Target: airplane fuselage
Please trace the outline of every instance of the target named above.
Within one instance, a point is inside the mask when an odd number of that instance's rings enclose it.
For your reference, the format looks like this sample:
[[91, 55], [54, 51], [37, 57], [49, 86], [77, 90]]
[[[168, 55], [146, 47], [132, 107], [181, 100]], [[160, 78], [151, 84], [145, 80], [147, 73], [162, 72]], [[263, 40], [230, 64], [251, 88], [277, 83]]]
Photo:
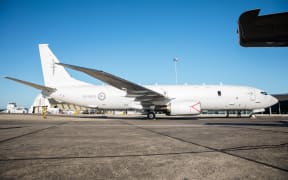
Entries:
[[[202, 110], [248, 110], [263, 109], [263, 107], [269, 107], [270, 105], [275, 103], [275, 99], [261, 90], [255, 88], [243, 86], [209, 85], [169, 85], [165, 86], [159, 85], [153, 86], [145, 86], [145, 87], [161, 94], [175, 101], [187, 101], [200, 102]], [[75, 104], [87, 107], [92, 107], [102, 109], [142, 109], [141, 103], [136, 101], [134, 97], [126, 97], [127, 93], [112, 86], [87, 84], [82, 86], [76, 86], [58, 87], [56, 92], [49, 95], [51, 97], [59, 101]]]

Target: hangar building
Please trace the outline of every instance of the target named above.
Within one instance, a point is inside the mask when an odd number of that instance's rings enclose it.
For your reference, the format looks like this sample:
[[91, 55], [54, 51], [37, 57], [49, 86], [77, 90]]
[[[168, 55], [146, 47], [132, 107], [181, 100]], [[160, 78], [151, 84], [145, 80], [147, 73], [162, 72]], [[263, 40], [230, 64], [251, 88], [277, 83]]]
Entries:
[[272, 108], [267, 108], [264, 113], [267, 114], [288, 114], [288, 94], [274, 94], [276, 95], [272, 95], [279, 100], [279, 102], [271, 107]]

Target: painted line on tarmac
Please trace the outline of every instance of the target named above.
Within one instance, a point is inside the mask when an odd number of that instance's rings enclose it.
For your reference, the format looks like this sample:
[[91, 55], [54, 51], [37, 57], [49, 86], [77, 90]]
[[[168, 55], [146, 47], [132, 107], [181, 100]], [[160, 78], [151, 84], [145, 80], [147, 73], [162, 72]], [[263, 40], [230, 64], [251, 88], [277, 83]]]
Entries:
[[0, 141], [0, 144], [5, 142], [20, 138], [26, 136], [38, 133], [39, 132], [40, 132], [50, 129], [55, 128], [61, 125], [68, 123], [69, 122], [64, 122], [66, 123], [61, 123], [51, 126], [41, 129], [40, 129], [27, 133], [21, 135], [6, 139]]
[[137, 157], [141, 157], [160, 156], [171, 156], [180, 155], [193, 154], [212, 153], [216, 153], [213, 151], [208, 150], [204, 151], [197, 151], [179, 152], [174, 152], [160, 153], [156, 153], [138, 154], [131, 154], [115, 155], [111, 155], [87, 156], [64, 156], [38, 157], [17, 158], [14, 158], [0, 159], [0, 162], [7, 161], [23, 161], [42, 160], [57, 160], [76, 159], [89, 159], [108, 158], [120, 158]]

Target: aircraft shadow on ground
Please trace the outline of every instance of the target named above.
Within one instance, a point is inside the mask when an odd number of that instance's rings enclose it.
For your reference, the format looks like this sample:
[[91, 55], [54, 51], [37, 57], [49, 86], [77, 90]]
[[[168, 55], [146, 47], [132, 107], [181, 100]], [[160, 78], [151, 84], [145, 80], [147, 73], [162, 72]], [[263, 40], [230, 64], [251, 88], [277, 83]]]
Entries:
[[[116, 119], [120, 120], [118, 119], [125, 120], [141, 120], [154, 121], [150, 119], [145, 118], [147, 117], [145, 116], [131, 116], [133, 117], [129, 116], [108, 116], [102, 115], [104, 116], [79, 116], [79, 118], [87, 118], [104, 119], [115, 119], [116, 121]], [[188, 117], [190, 116], [182, 117], [176, 117], [170, 116], [167, 116], [163, 117], [158, 117], [154, 120], [198, 120], [202, 118], [196, 117]]]
[[229, 126], [258, 126], [273, 127], [288, 127], [288, 122], [284, 121], [276, 121], [278, 122], [270, 123], [238, 123], [240, 122], [234, 123], [205, 123], [205, 125], [217, 125], [226, 126], [224, 125]]

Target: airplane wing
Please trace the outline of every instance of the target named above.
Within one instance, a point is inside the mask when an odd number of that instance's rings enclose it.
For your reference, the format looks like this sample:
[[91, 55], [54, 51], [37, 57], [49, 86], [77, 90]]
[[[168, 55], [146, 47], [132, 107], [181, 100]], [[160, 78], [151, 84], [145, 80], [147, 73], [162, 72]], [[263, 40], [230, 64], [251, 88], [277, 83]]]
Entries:
[[55, 88], [52, 88], [44, 86], [29, 82], [25, 81], [10, 77], [4, 77], [4, 78], [15, 81], [19, 83], [21, 83], [32, 87], [40, 90], [45, 91], [52, 92], [56, 90]]
[[164, 96], [164, 95], [147, 88], [134, 83], [121, 78], [103, 71], [77, 66], [66, 64], [61, 63], [57, 63], [55, 64], [61, 65], [68, 68], [85, 73], [112, 86], [119, 89], [127, 92], [127, 97], [134, 97], [136, 101], [140, 101], [145, 110], [146, 109], [150, 109], [150, 107], [160, 103], [161, 101], [164, 105], [165, 104], [171, 100], [167, 97]]

